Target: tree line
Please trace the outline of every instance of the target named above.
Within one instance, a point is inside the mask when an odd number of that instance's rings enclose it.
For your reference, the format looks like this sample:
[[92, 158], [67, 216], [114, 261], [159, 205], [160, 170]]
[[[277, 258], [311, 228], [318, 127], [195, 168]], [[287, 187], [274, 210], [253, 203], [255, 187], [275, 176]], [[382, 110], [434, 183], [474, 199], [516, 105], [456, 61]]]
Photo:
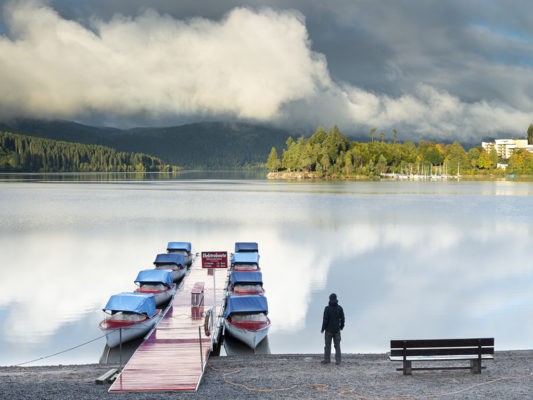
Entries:
[[119, 152], [111, 148], [99, 145], [90, 145], [46, 139], [7, 132], [0, 132], [0, 171], [7, 172], [170, 172], [177, 171], [179, 167], [166, 164], [159, 158], [141, 153]]
[[[276, 148], [272, 147], [266, 163], [269, 172], [304, 172], [320, 178], [355, 178], [359, 176], [373, 177], [385, 173], [411, 174], [484, 175], [503, 175], [508, 174], [533, 175], [533, 154], [524, 149], [516, 149], [509, 160], [501, 160], [494, 149], [487, 153], [480, 145], [466, 151], [458, 141], [448, 144], [421, 140], [416, 144], [409, 141], [397, 142], [397, 131], [394, 129], [393, 142], [386, 142], [382, 133], [375, 141], [375, 129], [370, 131], [371, 142], [353, 142], [335, 126], [327, 131], [322, 127], [317, 128], [314, 134], [308, 138], [301, 136], [295, 140], [291, 137], [288, 138], [280, 156]], [[498, 163], [507, 162], [507, 170], [498, 168]]]

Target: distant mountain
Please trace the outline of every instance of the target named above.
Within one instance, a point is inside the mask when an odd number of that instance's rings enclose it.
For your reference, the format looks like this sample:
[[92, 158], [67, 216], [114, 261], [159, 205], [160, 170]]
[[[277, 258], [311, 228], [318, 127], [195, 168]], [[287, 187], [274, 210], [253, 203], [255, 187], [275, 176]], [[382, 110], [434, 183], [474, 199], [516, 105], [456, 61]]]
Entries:
[[150, 154], [161, 159], [167, 163], [187, 168], [200, 168], [211, 169], [238, 168], [257, 165], [265, 163], [272, 146], [281, 151], [289, 135], [287, 131], [266, 126], [241, 123], [209, 122], [162, 128], [145, 128], [123, 129], [90, 126], [67, 121], [15, 120], [0, 123], [0, 129], [27, 135], [86, 144], [97, 144], [111, 147], [119, 151]]

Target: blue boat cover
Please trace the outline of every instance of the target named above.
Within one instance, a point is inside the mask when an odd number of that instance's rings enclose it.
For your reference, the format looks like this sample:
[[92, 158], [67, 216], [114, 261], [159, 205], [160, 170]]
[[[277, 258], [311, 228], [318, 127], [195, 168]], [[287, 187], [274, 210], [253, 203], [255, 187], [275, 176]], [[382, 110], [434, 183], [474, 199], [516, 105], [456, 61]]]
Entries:
[[111, 296], [103, 310], [104, 311], [109, 311], [112, 313], [122, 311], [132, 312], [141, 314], [145, 314], [150, 318], [156, 314], [156, 305], [155, 296], [152, 294], [128, 293], [119, 293]]
[[256, 252], [247, 252], [243, 253], [234, 253], [231, 262], [234, 263], [242, 263], [251, 264], [255, 263], [255, 264], [259, 265], [259, 254]]
[[173, 279], [172, 272], [169, 270], [148, 269], [148, 270], [140, 270], [134, 283], [161, 283], [166, 285], [169, 287], [173, 287]]
[[263, 312], [268, 313], [268, 306], [266, 297], [262, 295], [245, 295], [241, 296], [228, 296], [227, 299], [224, 317], [226, 317], [234, 313], [246, 313]]
[[258, 271], [233, 271], [230, 275], [230, 284], [241, 283], [262, 283], [262, 273]]
[[258, 252], [258, 243], [254, 242], [235, 242], [235, 251], [236, 253], [241, 252]]
[[188, 252], [189, 254], [191, 251], [191, 243], [189, 242], [168, 242], [167, 247], [167, 251], [174, 250], [184, 250]]
[[169, 265], [174, 264], [178, 265], [185, 266], [186, 264], [185, 256], [183, 254], [171, 253], [163, 253], [161, 254], [157, 254], [154, 264], [157, 266], [164, 265]]

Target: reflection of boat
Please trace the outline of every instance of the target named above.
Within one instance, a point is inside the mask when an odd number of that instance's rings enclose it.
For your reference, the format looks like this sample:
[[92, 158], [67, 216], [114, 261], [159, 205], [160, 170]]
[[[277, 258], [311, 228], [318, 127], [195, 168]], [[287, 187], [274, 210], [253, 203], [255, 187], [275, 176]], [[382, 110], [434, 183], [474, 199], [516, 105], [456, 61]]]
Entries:
[[269, 338], [268, 336], [257, 345], [255, 349], [251, 349], [250, 347], [239, 340], [230, 335], [225, 335], [223, 340], [223, 344], [224, 350], [226, 355], [231, 356], [238, 355], [257, 354], [271, 354], [269, 343]]
[[192, 264], [193, 260], [193, 256], [191, 252], [191, 242], [168, 242], [167, 247], [167, 252], [173, 254], [182, 254], [185, 258], [185, 265], [189, 268]]
[[244, 252], [254, 252], [258, 253], [258, 243], [254, 242], [235, 242], [235, 253]]
[[129, 360], [138, 347], [143, 341], [142, 337], [125, 342], [120, 346], [116, 346], [111, 348], [107, 345], [105, 345], [102, 351], [99, 362], [102, 365], [121, 365]]
[[157, 254], [154, 264], [156, 267], [156, 269], [171, 270], [172, 272], [173, 281], [178, 281], [185, 275], [186, 271], [186, 259], [183, 254], [165, 253]]
[[117, 346], [121, 341], [126, 342], [144, 335], [152, 329], [160, 319], [162, 315], [162, 311], [156, 308], [155, 296], [151, 294], [125, 293], [119, 293], [111, 296], [103, 310], [111, 316], [100, 322], [99, 327], [106, 335], [107, 345], [111, 348]]
[[240, 295], [255, 295], [264, 294], [263, 284], [262, 279], [262, 273], [259, 271], [234, 271], [230, 274], [229, 281], [228, 290], [229, 294]]
[[177, 290], [177, 286], [173, 281], [172, 271], [161, 269], [151, 269], [149, 270], [143, 270], [138, 273], [135, 283], [139, 285], [139, 288], [134, 291], [137, 293], [154, 294], [157, 307], [168, 302], [173, 297]]
[[225, 332], [240, 340], [254, 350], [260, 342], [267, 336], [271, 323], [267, 315], [268, 311], [268, 306], [266, 297], [259, 295], [245, 295], [241, 296], [228, 296], [226, 300], [226, 305], [224, 317]]
[[231, 259], [231, 267], [232, 271], [259, 271], [259, 254], [256, 252], [240, 252], [238, 253], [234, 253]]

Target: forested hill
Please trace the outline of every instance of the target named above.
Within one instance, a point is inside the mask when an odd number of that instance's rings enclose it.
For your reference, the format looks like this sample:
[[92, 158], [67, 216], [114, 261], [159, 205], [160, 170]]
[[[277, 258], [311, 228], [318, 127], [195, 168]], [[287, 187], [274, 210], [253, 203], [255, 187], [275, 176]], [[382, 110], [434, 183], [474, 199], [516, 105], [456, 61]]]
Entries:
[[161, 159], [166, 163], [187, 168], [221, 169], [228, 168], [239, 168], [264, 164], [272, 147], [283, 148], [288, 135], [287, 131], [270, 127], [249, 124], [213, 122], [189, 124], [180, 126], [161, 128], [138, 128], [132, 129], [100, 128], [64, 121], [17, 120], [12, 122], [3, 123], [3, 129], [27, 135], [87, 144], [97, 144], [111, 147], [119, 151], [150, 154]]
[[158, 158], [140, 153], [119, 152], [107, 146], [82, 144], [34, 137], [6, 132], [0, 132], [0, 171], [9, 172], [173, 172], [179, 168], [164, 163]]

